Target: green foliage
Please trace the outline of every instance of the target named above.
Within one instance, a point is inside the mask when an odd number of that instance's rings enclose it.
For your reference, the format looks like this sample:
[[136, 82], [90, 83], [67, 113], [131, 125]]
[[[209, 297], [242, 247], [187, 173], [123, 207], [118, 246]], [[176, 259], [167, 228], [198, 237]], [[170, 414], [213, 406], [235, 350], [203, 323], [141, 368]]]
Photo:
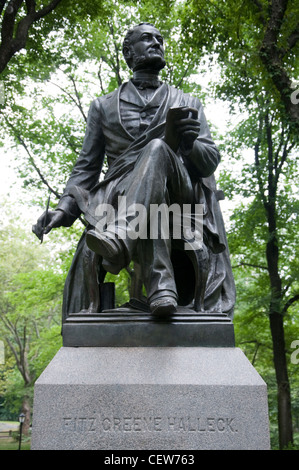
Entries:
[[[242, 0], [207, 2], [195, 0], [184, 4], [184, 13], [183, 22], [186, 40], [190, 47], [199, 50], [205, 49], [211, 54], [216, 55], [217, 61], [221, 68], [221, 75], [215, 86], [217, 97], [230, 101], [232, 107], [242, 105], [243, 110], [250, 111], [252, 106], [256, 106], [258, 96], [261, 90], [266, 90], [271, 98], [275, 102], [276, 112], [280, 114], [283, 120], [289, 123], [294, 119], [298, 127], [298, 111], [290, 105], [291, 83], [298, 75], [299, 70], [297, 33], [298, 5], [290, 1], [276, 30], [273, 25], [275, 16], [279, 16], [283, 10], [283, 2], [277, 2]], [[298, 133], [295, 126], [293, 134], [294, 139]], [[270, 32], [276, 35], [270, 40]]]
[[29, 356], [29, 360], [33, 362], [35, 371], [36, 379], [41, 374], [60, 348], [62, 345], [61, 327], [61, 323], [59, 320], [57, 323], [53, 323], [51, 327], [42, 330], [38, 339], [35, 344], [31, 348]]
[[65, 276], [59, 256], [34, 242], [33, 234], [28, 234], [17, 220], [16, 216], [13, 224], [6, 221], [12, 219], [11, 215], [3, 205], [0, 232], [0, 337], [5, 345], [5, 363], [0, 366], [0, 396], [4, 397], [5, 409], [12, 413], [19, 412], [22, 400], [24, 396], [32, 398], [32, 386], [35, 379], [41, 372], [61, 345], [60, 327], [62, 292]]
[[108, 272], [105, 278], [105, 282], [114, 282], [116, 286], [115, 297], [115, 305], [118, 307], [124, 304], [130, 300], [129, 292], [130, 280], [130, 276], [128, 272], [124, 269], [117, 275], [113, 275], [109, 273]]

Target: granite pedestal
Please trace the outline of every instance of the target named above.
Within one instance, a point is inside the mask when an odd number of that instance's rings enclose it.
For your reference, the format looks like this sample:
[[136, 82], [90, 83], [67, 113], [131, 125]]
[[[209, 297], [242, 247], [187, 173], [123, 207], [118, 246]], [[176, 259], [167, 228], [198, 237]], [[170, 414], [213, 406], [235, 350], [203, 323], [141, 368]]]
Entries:
[[[77, 449], [104, 450], [184, 450], [207, 449], [225, 450], [230, 449], [269, 449], [269, 435], [266, 385], [240, 349], [233, 346], [219, 347], [196, 344], [186, 346], [177, 338], [177, 346], [164, 344], [160, 334], [165, 330], [158, 327], [160, 345], [135, 346], [126, 344], [118, 347], [109, 345], [106, 338], [106, 346], [82, 347], [63, 346], [35, 384], [32, 439], [32, 449], [73, 450]], [[204, 333], [196, 339], [205, 338]]]

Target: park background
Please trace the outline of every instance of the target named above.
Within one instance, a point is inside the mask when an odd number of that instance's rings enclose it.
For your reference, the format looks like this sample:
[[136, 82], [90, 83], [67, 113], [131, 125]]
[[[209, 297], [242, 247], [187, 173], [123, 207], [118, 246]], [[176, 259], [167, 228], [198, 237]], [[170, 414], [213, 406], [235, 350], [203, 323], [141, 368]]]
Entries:
[[[30, 229], [45, 208], [50, 195], [50, 208], [55, 208], [82, 145], [89, 105], [95, 97], [112, 91], [131, 76], [121, 53], [122, 38], [130, 27], [143, 21], [154, 23], [164, 36], [167, 66], [160, 75], [164, 81], [198, 97], [203, 103], [213, 136], [223, 158], [216, 175], [218, 186], [224, 193], [223, 210], [237, 290], [237, 300], [234, 319], [236, 342], [268, 385], [271, 449], [299, 449], [299, 335], [298, 312], [299, 287], [298, 278], [298, 162], [299, 84], [298, 80], [299, 4], [288, 0], [173, 1], [61, 0], [12, 0], [1, 2], [0, 89], [0, 163], [1, 203], [0, 223], [0, 449], [17, 448], [17, 430], [13, 431], [16, 441], [1, 436], [1, 423], [18, 421], [19, 412], [25, 413], [23, 448], [30, 448], [30, 431], [34, 383], [61, 346], [61, 306], [64, 281], [84, 225], [79, 219], [71, 228], [54, 230], [40, 243]], [[134, 272], [132, 265], [118, 277], [110, 276], [116, 283], [118, 306], [128, 299]]]

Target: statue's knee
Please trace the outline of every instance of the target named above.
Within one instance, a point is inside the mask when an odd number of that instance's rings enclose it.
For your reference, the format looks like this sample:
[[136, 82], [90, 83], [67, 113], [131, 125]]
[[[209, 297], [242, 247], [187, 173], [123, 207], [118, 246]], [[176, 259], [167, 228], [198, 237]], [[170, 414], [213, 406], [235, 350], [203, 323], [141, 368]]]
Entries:
[[153, 139], [147, 146], [147, 152], [151, 162], [158, 162], [160, 166], [161, 164], [161, 156], [165, 154], [165, 152], [167, 149], [166, 145], [164, 141], [160, 139]]
[[149, 150], [150, 149], [153, 153], [154, 154], [159, 153], [162, 149], [163, 151], [165, 147], [165, 143], [163, 140], [156, 138], [157, 139], [153, 139], [147, 146]]

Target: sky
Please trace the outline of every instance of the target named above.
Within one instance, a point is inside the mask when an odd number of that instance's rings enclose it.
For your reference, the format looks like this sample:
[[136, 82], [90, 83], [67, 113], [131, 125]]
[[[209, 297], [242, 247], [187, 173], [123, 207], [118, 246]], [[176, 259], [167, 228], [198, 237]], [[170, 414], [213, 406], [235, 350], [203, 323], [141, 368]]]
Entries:
[[[0, 208], [3, 204], [13, 206], [13, 210], [18, 214], [23, 222], [25, 227], [27, 226], [29, 231], [31, 231], [31, 227], [39, 216], [41, 211], [40, 207], [33, 207], [30, 203], [31, 195], [30, 191], [26, 191], [22, 186], [22, 182], [15, 169], [16, 164], [12, 154], [6, 153], [2, 147], [0, 147]], [[4, 211], [0, 211], [0, 227], [7, 224], [10, 220], [7, 220], [8, 215]]]

